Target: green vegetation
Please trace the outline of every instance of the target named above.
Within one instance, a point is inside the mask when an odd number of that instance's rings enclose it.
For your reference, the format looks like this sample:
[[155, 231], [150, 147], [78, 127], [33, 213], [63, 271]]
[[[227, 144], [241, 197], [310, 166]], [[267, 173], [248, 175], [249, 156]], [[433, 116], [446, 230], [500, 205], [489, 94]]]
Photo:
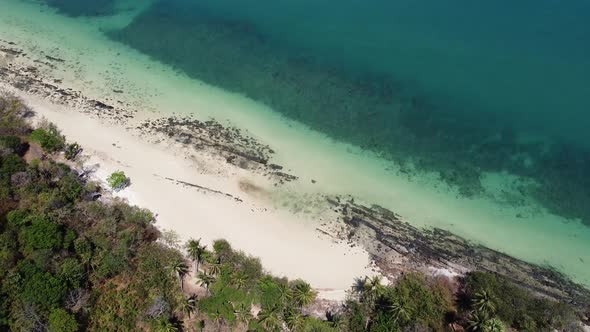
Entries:
[[78, 143], [72, 143], [66, 145], [64, 152], [66, 159], [70, 160], [74, 160], [82, 150], [82, 149]]
[[62, 150], [65, 146], [65, 138], [54, 125], [50, 125], [46, 128], [39, 128], [34, 130], [30, 135], [30, 140], [34, 142], [39, 144], [45, 152], [51, 153], [56, 152]]
[[[315, 303], [316, 293], [306, 281], [274, 277], [265, 272], [259, 260], [236, 250], [225, 240], [216, 240], [209, 251], [198, 239], [186, 242], [186, 258], [177, 248], [177, 238], [171, 234], [162, 234], [153, 226], [154, 216], [148, 211], [129, 206], [115, 199], [92, 200], [97, 186], [80, 179], [71, 169], [48, 158], [27, 163], [22, 159], [23, 149], [36, 136], [20, 116], [25, 108], [0, 97], [0, 123], [6, 126], [0, 128], [0, 273], [0, 330], [23, 331], [204, 331], [222, 330], [241, 331], [445, 331], [455, 327], [475, 331], [505, 331], [510, 327], [523, 331], [563, 330], [576, 332], [578, 319], [570, 306], [537, 297], [495, 274], [475, 272], [454, 283], [445, 278], [431, 278], [415, 273], [405, 275], [393, 285], [384, 286], [378, 277], [356, 280], [345, 303], [322, 317], [311, 317], [306, 309]], [[200, 294], [195, 294], [195, 285], [201, 285]]]
[[115, 191], [119, 191], [125, 188], [130, 185], [130, 180], [125, 174], [123, 171], [117, 171], [113, 173], [108, 177], [107, 181], [112, 189]]

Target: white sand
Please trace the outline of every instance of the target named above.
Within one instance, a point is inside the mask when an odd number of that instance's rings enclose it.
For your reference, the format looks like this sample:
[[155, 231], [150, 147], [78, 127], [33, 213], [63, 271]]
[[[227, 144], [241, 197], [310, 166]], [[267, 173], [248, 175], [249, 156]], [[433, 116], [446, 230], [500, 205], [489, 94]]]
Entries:
[[[131, 204], [150, 209], [157, 215], [157, 227], [174, 230], [185, 240], [191, 238], [201, 238], [207, 243], [219, 238], [225, 238], [236, 248], [261, 258], [263, 266], [275, 275], [306, 279], [315, 287], [326, 292], [326, 297], [342, 299], [355, 277], [374, 274], [370, 271], [368, 254], [357, 247], [352, 249], [344, 243], [336, 243], [314, 229], [320, 227], [319, 220], [311, 220], [305, 215], [298, 215], [275, 209], [271, 201], [259, 196], [254, 197], [240, 190], [239, 181], [247, 181], [263, 186], [269, 183], [265, 179], [206, 155], [195, 155], [194, 159], [186, 158], [180, 150], [170, 146], [150, 144], [131, 134], [125, 129], [109, 125], [61, 105], [54, 105], [38, 97], [22, 94], [0, 83], [0, 89], [12, 91], [24, 99], [38, 114], [56, 124], [71, 141], [76, 141], [84, 147], [84, 155], [90, 156], [85, 162], [86, 168], [99, 163], [95, 177], [102, 181], [113, 171], [122, 170], [132, 179], [131, 187], [117, 194], [128, 199]], [[172, 178], [228, 193], [241, 198], [244, 202], [238, 202], [228, 197], [182, 186], [165, 179]]]

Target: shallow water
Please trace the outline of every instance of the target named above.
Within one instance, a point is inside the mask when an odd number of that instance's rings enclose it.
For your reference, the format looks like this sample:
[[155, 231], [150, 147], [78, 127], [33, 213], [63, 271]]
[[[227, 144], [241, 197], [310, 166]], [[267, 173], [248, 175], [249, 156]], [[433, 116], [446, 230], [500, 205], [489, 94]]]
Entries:
[[[552, 1], [526, 1], [516, 4], [506, 1], [458, 2], [451, 5], [429, 0], [411, 1], [271, 1], [103, 0], [84, 7], [74, 0], [48, 0], [53, 9], [22, 1], [10, 0], [0, 19], [11, 28], [0, 30], [3, 39], [29, 42], [76, 58], [85, 73], [70, 80], [109, 96], [100, 82], [106, 80], [133, 93], [151, 107], [229, 119], [278, 149], [277, 161], [289, 167], [304, 180], [317, 179], [318, 185], [299, 183], [291, 189], [306, 192], [351, 193], [365, 201], [392, 208], [414, 224], [447, 228], [470, 239], [536, 263], [551, 265], [590, 286], [590, 226], [590, 159], [588, 135], [590, 96], [590, 30], [587, 25], [589, 2], [576, 0], [565, 4]], [[201, 85], [196, 79], [223, 89]]]

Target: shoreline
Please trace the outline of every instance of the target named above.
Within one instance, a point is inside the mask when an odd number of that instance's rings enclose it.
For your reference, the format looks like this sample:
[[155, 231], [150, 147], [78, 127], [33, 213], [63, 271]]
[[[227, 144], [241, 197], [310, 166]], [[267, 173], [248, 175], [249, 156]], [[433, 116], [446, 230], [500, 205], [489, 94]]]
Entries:
[[[417, 228], [441, 228], [482, 245], [498, 250], [532, 263], [552, 266], [590, 287], [590, 271], [582, 261], [590, 261], [587, 244], [590, 239], [590, 229], [579, 222], [558, 217], [533, 202], [520, 191], [522, 185], [535, 186], [521, 178], [502, 173], [486, 173], [482, 181], [486, 189], [485, 196], [469, 199], [463, 198], [455, 188], [447, 186], [437, 173], [415, 174], [414, 168], [389, 162], [378, 155], [327, 136], [286, 118], [263, 104], [194, 79], [106, 37], [103, 30], [123, 22], [113, 18], [96, 21], [81, 18], [73, 19], [47, 11], [36, 12], [37, 6], [16, 1], [7, 7], [0, 24], [4, 27], [0, 46], [21, 54], [0, 56], [0, 62], [17, 66], [23, 75], [30, 78], [40, 77], [47, 84], [54, 86], [49, 93], [58, 99], [63, 91], [69, 94], [82, 93], [90, 101], [100, 101], [89, 105], [90, 111], [108, 122], [123, 122], [132, 131], [143, 120], [174, 117], [182, 120], [188, 114], [204, 123], [213, 118], [227, 128], [236, 127], [262, 143], [270, 145], [275, 152], [271, 156], [271, 162], [285, 167], [281, 172], [299, 177], [298, 181], [291, 181], [273, 189], [273, 206], [300, 213], [307, 211], [307, 197], [349, 195], [360, 201], [379, 205], [397, 213]], [[121, 115], [119, 120], [110, 120], [99, 113], [109, 113], [111, 107], [113, 115], [129, 110], [132, 120]], [[511, 205], [515, 198], [523, 202], [522, 208]], [[540, 245], [549, 242], [554, 244], [551, 248]], [[38, 29], [40, 21], [48, 28]]]
[[[433, 274], [459, 275], [470, 270], [482, 269], [510, 276], [512, 280], [543, 295], [576, 304], [587, 303], [590, 299], [589, 291], [560, 274], [471, 243], [449, 232], [438, 229], [422, 230], [404, 222], [392, 212], [375, 206], [368, 208], [351, 200], [340, 202], [338, 197], [319, 195], [304, 198], [300, 203], [311, 207], [309, 212], [292, 213], [297, 207], [281, 205], [293, 198], [288, 191], [281, 191], [281, 186], [298, 176], [283, 170], [283, 166], [268, 163], [273, 150], [234, 128], [227, 128], [216, 122], [177, 116], [142, 118], [134, 113], [85, 96], [79, 92], [61, 89], [36, 77], [32, 68], [10, 69], [0, 66], [1, 87], [19, 95], [41, 115], [58, 125], [70, 140], [78, 141], [85, 149], [85, 155], [93, 155], [84, 162], [85, 167], [94, 168], [96, 178], [103, 181], [114, 170], [123, 169], [132, 178], [132, 187], [117, 194], [134, 204], [149, 208], [158, 215], [158, 225], [165, 229], [173, 229], [184, 238], [202, 236], [206, 242], [223, 237], [251, 255], [261, 257], [263, 264], [275, 274], [308, 280], [327, 299], [342, 300], [353, 279], [379, 271], [392, 280], [405, 271], [420, 270]], [[186, 216], [199, 214], [216, 220], [192, 227]], [[461, 254], [449, 255], [452, 244]], [[504, 262], [510, 263], [510, 267], [501, 269]], [[287, 237], [274, 238], [279, 234], [288, 234]]]

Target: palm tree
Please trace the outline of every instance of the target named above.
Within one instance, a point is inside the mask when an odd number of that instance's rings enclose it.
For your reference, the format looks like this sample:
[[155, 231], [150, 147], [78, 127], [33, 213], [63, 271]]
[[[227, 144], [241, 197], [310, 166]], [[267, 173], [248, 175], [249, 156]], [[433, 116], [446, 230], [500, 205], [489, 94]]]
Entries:
[[189, 258], [193, 261], [194, 265], [195, 273], [198, 273], [199, 264], [203, 262], [204, 256], [205, 251], [206, 253], [206, 246], [201, 246], [200, 241], [200, 239], [197, 240], [191, 239], [187, 242], [186, 246], [188, 253]]
[[280, 303], [286, 303], [290, 295], [290, 291], [287, 284], [282, 282], [279, 282], [276, 284], [278, 289], [277, 299], [278, 299]]
[[474, 294], [473, 302], [472, 303], [475, 311], [486, 313], [489, 315], [493, 315], [495, 313], [496, 307], [493, 300], [492, 296], [486, 289], [481, 291]]
[[234, 313], [236, 317], [236, 319], [240, 322], [242, 322], [247, 326], [252, 318], [253, 318], [250, 307], [243, 303], [239, 303], [241, 304], [237, 307], [232, 304], [234, 308]]
[[411, 308], [403, 301], [399, 299], [395, 299], [389, 306], [389, 311], [392, 315], [394, 321], [403, 325], [404, 324], [410, 321], [411, 315]]
[[179, 279], [181, 290], [183, 290], [183, 286], [184, 278], [188, 272], [189, 271], [188, 267], [185, 262], [181, 259], [177, 259], [172, 262], [172, 263], [170, 267], [177, 275]]
[[209, 274], [213, 275], [217, 275], [220, 273], [221, 269], [221, 264], [220, 259], [212, 256], [208, 259], [209, 269]]
[[282, 330], [282, 322], [279, 316], [279, 310], [276, 308], [269, 310], [262, 310], [258, 315], [258, 321], [265, 330], [270, 331], [278, 331]]
[[372, 301], [376, 300], [378, 297], [382, 295], [385, 290], [385, 287], [381, 284], [382, 278], [383, 277], [379, 275], [375, 275], [375, 276], [367, 280], [366, 284], [366, 288], [367, 286]]
[[305, 320], [303, 316], [300, 312], [294, 312], [296, 311], [289, 313], [286, 317], [286, 323], [290, 331], [298, 331], [302, 330], [305, 324]]
[[215, 277], [209, 274], [203, 273], [199, 273], [197, 277], [199, 281], [200, 284], [205, 286], [207, 290], [208, 292], [209, 290], [209, 286], [215, 281]]
[[352, 291], [358, 296], [359, 300], [363, 298], [366, 290], [367, 277], [363, 278], [358, 277], [360, 278], [355, 278], [354, 282], [352, 286]]
[[301, 280], [297, 280], [292, 286], [291, 291], [291, 295], [296, 304], [302, 307], [311, 304], [315, 300], [317, 293], [311, 287], [308, 283]]
[[485, 312], [479, 311], [475, 311], [471, 313], [471, 316], [468, 320], [468, 328], [470, 331], [479, 332], [486, 332], [486, 331], [485, 327], [489, 318], [488, 314]]
[[161, 319], [157, 321], [156, 331], [161, 332], [177, 332], [178, 330], [178, 328], [168, 319]]
[[488, 332], [505, 332], [505, 326], [502, 321], [496, 318], [491, 318], [493, 319], [490, 319], [485, 322], [483, 331]]
[[222, 314], [217, 310], [217, 311], [210, 313], [209, 314], [209, 318], [218, 325], [218, 328], [221, 329], [221, 327], [223, 324], [224, 318]]
[[232, 278], [232, 282], [235, 286], [238, 289], [242, 289], [240, 288], [245, 287], [247, 280], [248, 279], [245, 273], [241, 272], [238, 272], [234, 274]]
[[192, 294], [182, 302], [182, 310], [188, 317], [190, 319], [191, 314], [195, 312], [197, 307], [197, 296], [196, 294]]

